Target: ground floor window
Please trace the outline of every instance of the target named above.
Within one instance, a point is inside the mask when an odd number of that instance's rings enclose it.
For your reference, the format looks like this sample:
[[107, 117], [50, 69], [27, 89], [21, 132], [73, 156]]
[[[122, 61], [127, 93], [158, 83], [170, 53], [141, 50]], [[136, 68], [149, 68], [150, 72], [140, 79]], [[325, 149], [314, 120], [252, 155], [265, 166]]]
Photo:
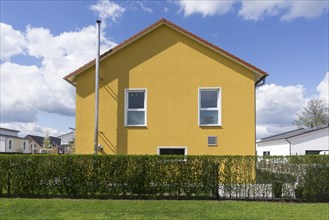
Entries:
[[168, 147], [162, 146], [164, 147], [160, 146], [162, 147], [158, 147], [157, 152], [158, 155], [187, 155], [187, 147]]
[[264, 151], [263, 154], [263, 156], [270, 156], [270, 151]]
[[319, 155], [321, 151], [322, 150], [306, 150], [305, 153], [307, 155], [313, 155], [311, 154], [315, 155]]

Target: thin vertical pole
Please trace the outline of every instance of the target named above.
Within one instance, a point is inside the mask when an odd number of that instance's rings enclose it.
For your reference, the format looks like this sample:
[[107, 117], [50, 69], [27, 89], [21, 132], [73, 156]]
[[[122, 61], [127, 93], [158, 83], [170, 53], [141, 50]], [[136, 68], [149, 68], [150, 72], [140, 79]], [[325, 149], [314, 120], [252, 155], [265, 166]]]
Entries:
[[97, 154], [98, 152], [98, 120], [99, 102], [99, 71], [100, 53], [100, 27], [101, 21], [99, 20], [97, 20], [97, 51], [95, 63], [96, 68], [95, 79], [95, 122], [94, 141], [94, 154]]

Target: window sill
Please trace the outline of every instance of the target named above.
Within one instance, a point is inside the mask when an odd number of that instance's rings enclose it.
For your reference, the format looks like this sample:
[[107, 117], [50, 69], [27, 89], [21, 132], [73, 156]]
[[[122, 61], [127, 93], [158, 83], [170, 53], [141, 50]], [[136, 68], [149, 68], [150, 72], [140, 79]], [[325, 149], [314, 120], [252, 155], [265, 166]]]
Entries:
[[147, 128], [147, 125], [125, 125], [125, 127], [130, 128]]
[[199, 127], [222, 127], [222, 125], [218, 124], [211, 124], [207, 125], [203, 124], [199, 124]]

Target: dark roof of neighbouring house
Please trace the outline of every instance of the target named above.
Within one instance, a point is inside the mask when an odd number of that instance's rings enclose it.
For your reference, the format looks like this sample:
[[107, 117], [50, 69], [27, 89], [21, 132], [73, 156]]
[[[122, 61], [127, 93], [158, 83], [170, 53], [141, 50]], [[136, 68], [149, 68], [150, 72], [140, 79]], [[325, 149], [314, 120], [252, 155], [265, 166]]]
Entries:
[[258, 143], [273, 141], [280, 140], [284, 139], [291, 138], [302, 135], [319, 131], [320, 130], [325, 129], [329, 127], [329, 125], [324, 125], [313, 128], [302, 128], [294, 130], [279, 134], [271, 136], [264, 138], [257, 142]]
[[[43, 145], [44, 137], [32, 135], [27, 135], [26, 138], [28, 138], [34, 141], [39, 145], [41, 146]], [[59, 146], [61, 143], [61, 139], [56, 137], [50, 136], [49, 135], [50, 140], [50, 144], [54, 146]]]
[[[101, 55], [100, 58], [101, 60], [109, 55], [113, 54], [136, 40], [153, 30], [162, 25], [165, 25], [187, 36], [196, 41], [212, 49], [222, 55], [244, 66], [249, 69], [258, 74], [260, 79], [265, 77], [269, 75], [264, 71], [245, 61], [215, 45], [205, 40], [190, 32], [171, 22], [163, 18], [148, 27], [119, 44]], [[95, 59], [92, 60], [66, 76], [63, 78], [71, 84], [74, 85], [74, 78], [85, 70], [95, 65]]]

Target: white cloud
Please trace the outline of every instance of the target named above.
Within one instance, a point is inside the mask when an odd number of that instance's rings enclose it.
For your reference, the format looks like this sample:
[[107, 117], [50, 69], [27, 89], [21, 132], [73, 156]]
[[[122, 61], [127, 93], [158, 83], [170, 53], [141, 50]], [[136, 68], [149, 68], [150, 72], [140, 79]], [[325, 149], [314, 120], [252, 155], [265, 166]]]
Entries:
[[282, 133], [289, 131], [291, 131], [297, 129], [296, 126], [292, 125], [293, 124], [279, 125], [272, 125], [274, 124], [268, 125], [261, 125], [257, 124], [256, 127], [257, 140], [258, 139], [259, 139], [270, 136]]
[[309, 18], [315, 18], [320, 16], [329, 9], [329, 2], [325, 0], [301, 1], [294, 1], [290, 0], [289, 3], [289, 7], [288, 12], [284, 13], [280, 20], [287, 21], [300, 17]]
[[0, 49], [0, 54], [1, 60], [9, 60], [12, 56], [20, 54], [24, 54], [25, 46], [26, 43], [23, 34], [19, 31], [13, 29], [11, 25], [0, 23], [0, 40], [1, 44]]
[[316, 90], [319, 94], [319, 98], [320, 98], [325, 101], [327, 102], [327, 106], [329, 107], [329, 96], [328, 98], [329, 94], [329, 70], [325, 75], [324, 79], [323, 79], [317, 87]]
[[276, 16], [280, 16], [281, 21], [287, 21], [292, 20], [296, 18], [302, 17], [307, 18], [313, 18], [321, 16], [324, 12], [328, 10], [328, 2], [320, 0], [305, 1], [285, 0], [278, 0], [260, 1], [256, 1], [242, 0], [241, 8], [237, 14], [247, 20], [261, 20], [267, 17]]
[[296, 113], [301, 109], [304, 104], [306, 100], [304, 96], [304, 90], [303, 86], [299, 85], [295, 86], [287, 86], [285, 87], [273, 84], [265, 85], [257, 89], [256, 94], [257, 130], [257, 136], [258, 138], [290, 130], [295, 127], [292, 124], [296, 117]]
[[98, 13], [99, 14], [99, 18], [103, 20], [105, 22], [108, 18], [115, 22], [116, 22], [116, 19], [121, 17], [126, 10], [126, 9], [115, 3], [107, 0], [101, 0], [97, 3], [95, 4], [90, 7], [90, 9]]
[[[96, 31], [96, 26], [89, 26], [74, 32], [65, 32], [55, 36], [51, 34], [50, 30], [43, 28], [36, 28], [29, 26], [23, 34], [22, 32], [23, 39], [26, 43], [26, 55], [41, 59], [41, 66], [24, 66], [8, 61], [1, 64], [1, 92], [0, 96], [1, 114], [1, 122], [35, 122], [37, 117], [38, 112], [45, 112], [63, 115], [73, 116], [75, 111], [75, 93], [74, 88], [65, 81], [63, 77], [87, 62], [93, 59], [95, 55], [96, 41], [95, 35]], [[104, 38], [104, 34], [102, 31], [101, 50], [103, 52], [116, 44]]]
[[153, 13], [153, 9], [145, 6], [143, 3], [144, 2], [138, 1], [138, 3], [140, 7], [140, 8], [144, 11], [142, 12]]
[[55, 136], [56, 137], [64, 133], [49, 127], [45, 127], [41, 126], [34, 122], [32, 123], [23, 123], [17, 122], [15, 123], [0, 123], [0, 127], [12, 129], [20, 131], [19, 134], [20, 137], [24, 137], [29, 134], [30, 135], [45, 136], [46, 132], [47, 133], [51, 136]]
[[311, 97], [304, 97], [304, 87], [300, 85], [294, 86], [285, 86], [285, 87], [273, 84], [268, 85], [268, 84], [258, 88], [256, 91], [256, 113], [257, 117], [256, 128], [257, 138], [261, 138], [277, 134], [296, 129], [296, 128], [292, 123], [297, 117], [296, 113], [300, 112], [307, 102], [312, 98], [318, 97], [326, 101], [329, 107], [328, 94], [329, 96], [329, 90], [328, 86], [329, 82], [329, 72], [327, 72], [322, 80], [316, 88], [317, 94]]
[[175, 3], [179, 6], [179, 13], [183, 12], [185, 16], [189, 16], [193, 14], [200, 14], [204, 17], [208, 16], [221, 15], [228, 13], [232, 11], [238, 10], [238, 15], [247, 20], [261, 20], [266, 18], [275, 16], [279, 17], [283, 21], [287, 21], [295, 19], [300, 17], [307, 18], [315, 18], [320, 16], [328, 10], [329, 5], [328, 1], [322, 0], [307, 0], [303, 1], [289, 0], [270, 0], [258, 1], [242, 0], [220, 1], [205, 1], [182, 0]]
[[226, 13], [230, 11], [235, 1], [189, 1], [181, 0], [183, 1], [178, 1], [177, 3], [180, 7], [179, 12], [183, 11], [184, 15], [185, 16], [189, 16], [196, 13], [202, 14], [203, 17], [217, 15], [221, 15]]
[[267, 16], [275, 16], [281, 13], [281, 11], [287, 7], [287, 1], [283, 0], [257, 1], [249, 1], [243, 0], [242, 3], [241, 7], [238, 13], [238, 15], [242, 17], [247, 20], [260, 20]]

